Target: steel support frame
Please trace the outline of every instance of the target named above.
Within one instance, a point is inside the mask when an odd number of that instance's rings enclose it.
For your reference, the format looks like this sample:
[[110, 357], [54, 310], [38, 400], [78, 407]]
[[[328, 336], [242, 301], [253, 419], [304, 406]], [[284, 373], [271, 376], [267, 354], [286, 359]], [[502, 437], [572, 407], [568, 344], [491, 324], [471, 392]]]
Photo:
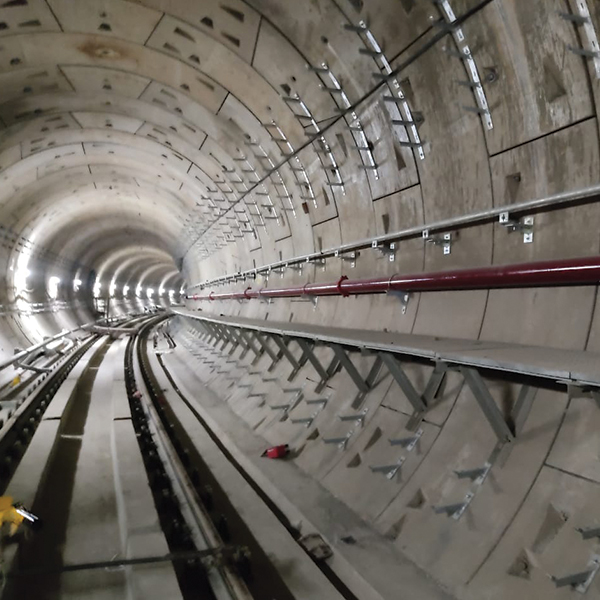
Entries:
[[422, 395], [419, 394], [405, 372], [400, 363], [395, 356], [389, 353], [380, 353], [380, 357], [390, 372], [392, 376], [417, 414], [425, 413], [427, 409], [427, 405], [424, 400]]
[[292, 372], [288, 377], [288, 381], [292, 381], [296, 377], [302, 366], [294, 356], [288, 346], [290, 340], [284, 336], [280, 336], [275, 334], [269, 334], [269, 336], [280, 349], [277, 355], [278, 361], [280, 357], [285, 357], [292, 367]]
[[[201, 321], [204, 328], [216, 340], [225, 339], [233, 344], [233, 349], [239, 345], [243, 346], [242, 360], [250, 349], [255, 354], [254, 365], [264, 353], [273, 361], [267, 371], [271, 371], [284, 356], [293, 368], [287, 380], [292, 381], [304, 365], [309, 362], [320, 378], [315, 390], [319, 394], [338, 369], [344, 368], [359, 390], [359, 399], [364, 398], [373, 388], [382, 366], [386, 367], [414, 410], [413, 424], [418, 423], [431, 408], [448, 371], [453, 370], [460, 372], [496, 436], [501, 444], [513, 441], [522, 431], [533, 404], [538, 388], [528, 382], [522, 385], [513, 408], [508, 416], [504, 415], [493, 398], [478, 367], [437, 361], [422, 393], [419, 393], [405, 372], [402, 364], [411, 358], [407, 355], [385, 350], [378, 350], [350, 344], [348, 340], [313, 340], [309, 338], [250, 327], [226, 325], [220, 323]], [[354, 350], [370, 353], [376, 357], [366, 378], [361, 375], [350, 357], [350, 352]], [[334, 354], [326, 367], [315, 353], [316, 346], [329, 348]], [[289, 346], [292, 341], [297, 343], [301, 351], [300, 359], [295, 357]], [[277, 352], [270, 345], [271, 339], [277, 347]]]
[[[302, 351], [302, 356], [299, 362], [300, 366], [303, 366], [307, 361], [310, 362], [320, 378], [320, 382], [319, 386], [324, 386], [325, 384], [331, 377], [335, 371], [334, 367], [337, 368], [337, 363], [335, 366], [332, 362], [327, 369], [324, 368], [314, 353], [310, 343], [310, 342], [303, 338], [297, 338], [296, 340]], [[316, 390], [320, 391], [321, 387]]]
[[[489, 423], [496, 435], [499, 441], [512, 441], [515, 436], [515, 432], [507, 421], [497, 405], [480, 373], [476, 368], [462, 366], [460, 370], [464, 377], [476, 400]], [[525, 394], [520, 403], [520, 411], [526, 405]]]
[[347, 372], [361, 393], [366, 394], [370, 391], [370, 387], [366, 380], [362, 377], [351, 360], [343, 347], [337, 344], [331, 344], [330, 346], [333, 350], [335, 355], [342, 366]]
[[255, 331], [254, 333], [254, 337], [261, 347], [264, 353], [265, 353], [272, 359], [272, 363], [267, 370], [268, 372], [272, 371], [279, 361], [278, 355], [271, 349], [268, 342], [268, 338], [263, 337], [263, 335]]
[[248, 350], [251, 350], [255, 356], [255, 359], [250, 364], [255, 364], [259, 360], [263, 353], [264, 352], [256, 347], [252, 338], [255, 334], [255, 332], [251, 330], [246, 330], [241, 328], [235, 331], [236, 335], [241, 339], [243, 344], [245, 345], [245, 349], [240, 358], [244, 358]]

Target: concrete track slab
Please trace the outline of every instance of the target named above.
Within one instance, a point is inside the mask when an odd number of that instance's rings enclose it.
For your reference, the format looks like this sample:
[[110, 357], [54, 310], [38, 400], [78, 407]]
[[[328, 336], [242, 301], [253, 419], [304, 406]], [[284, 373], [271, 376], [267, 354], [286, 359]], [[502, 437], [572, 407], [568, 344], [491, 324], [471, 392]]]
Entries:
[[[97, 372], [91, 392], [91, 398], [83, 432], [79, 439], [81, 445], [74, 475], [75, 479], [63, 554], [65, 564], [111, 560], [116, 557], [137, 558], [167, 554], [168, 549], [160, 527], [131, 421], [115, 421], [113, 416], [114, 390], [124, 392], [124, 381], [115, 379], [116, 373], [122, 369], [124, 345], [121, 340], [110, 346]], [[152, 564], [111, 570], [86, 571], [63, 574], [61, 578], [61, 598], [100, 600], [117, 598], [138, 599], [181, 597], [171, 563]]]
[[61, 419], [71, 396], [79, 378], [88, 365], [89, 361], [106, 342], [105, 338], [101, 337], [90, 347], [77, 363], [58, 390], [44, 414], [43, 420], [54, 419]]

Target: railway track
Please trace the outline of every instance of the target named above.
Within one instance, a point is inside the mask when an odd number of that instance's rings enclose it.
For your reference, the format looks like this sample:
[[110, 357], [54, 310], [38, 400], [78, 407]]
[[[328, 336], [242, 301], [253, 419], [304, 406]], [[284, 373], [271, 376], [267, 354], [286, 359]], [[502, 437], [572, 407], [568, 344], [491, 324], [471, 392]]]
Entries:
[[[199, 565], [179, 566], [179, 580], [185, 598], [188, 588], [192, 589], [190, 597], [197, 597], [200, 582], [212, 585], [212, 595], [218, 598], [244, 598], [289, 600], [293, 597], [261, 547], [254, 538], [196, 448], [190, 436], [165, 398], [164, 389], [159, 384], [149, 359], [149, 338], [153, 327], [162, 319], [147, 323], [141, 330], [138, 339], [130, 342], [132, 355], [135, 344], [139, 370], [149, 403], [143, 408], [143, 400], [132, 398], [132, 413], [138, 415], [139, 440], [151, 481], [157, 481], [157, 489], [153, 490], [158, 503], [167, 503], [164, 518], [166, 522], [165, 533], [178, 522], [169, 544], [175, 552], [194, 548], [199, 551], [205, 551], [212, 546], [218, 555], [227, 548], [225, 561], [221, 557], [215, 566], [217, 573], [207, 574], [206, 579], [198, 578]], [[126, 361], [126, 371], [130, 369], [128, 393], [134, 393], [133, 366]], [[195, 508], [184, 515], [178, 508], [185, 504]], [[155, 461], [155, 455], [163, 455], [162, 465]], [[163, 445], [162, 451], [157, 447]]]
[[[115, 340], [106, 335], [94, 335], [55, 366], [6, 424], [0, 442], [0, 474], [4, 492], [23, 502], [46, 522], [42, 531], [3, 548], [6, 577], [1, 600], [39, 600], [115, 598], [237, 600], [288, 600], [317, 597], [323, 600], [354, 599], [324, 575], [314, 559], [298, 544], [298, 535], [254, 488], [179, 390], [165, 368], [161, 355], [176, 347], [163, 315], [147, 317], [128, 340]], [[167, 349], [156, 348], [159, 336]]]
[[[9, 409], [7, 421], [2, 423], [2, 428], [0, 432], [0, 492], [5, 493], [8, 483], [28, 446], [49, 404], [56, 394], [60, 386], [65, 380], [81, 358], [98, 338], [92, 335], [88, 340], [75, 349], [67, 357], [58, 357], [48, 365], [55, 370], [50, 374], [42, 374], [23, 383], [16, 390], [9, 392], [2, 398], [2, 402], [14, 401], [14, 411]], [[16, 400], [18, 394], [23, 392], [28, 387], [32, 388], [30, 393], [26, 399]]]

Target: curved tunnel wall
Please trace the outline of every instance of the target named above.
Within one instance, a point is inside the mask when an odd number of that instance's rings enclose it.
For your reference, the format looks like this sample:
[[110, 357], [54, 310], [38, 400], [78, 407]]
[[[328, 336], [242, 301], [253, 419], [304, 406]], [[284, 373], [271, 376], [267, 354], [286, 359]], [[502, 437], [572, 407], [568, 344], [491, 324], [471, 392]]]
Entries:
[[[116, 310], [134, 310], [147, 300], [146, 289], [163, 290], [162, 302], [179, 299], [179, 291], [209, 279], [382, 234], [599, 183], [598, 58], [586, 53], [600, 29], [600, 6], [587, 1], [590, 16], [585, 27], [563, 15], [580, 14], [582, 3], [572, 0], [494, 1], [336, 0], [205, 0], [201, 2], [157, 0], [9, 0], [0, 4], [0, 220], [3, 237], [0, 268], [7, 275], [0, 296], [5, 310], [0, 345], [3, 352], [92, 317], [94, 273], [106, 294], [114, 282]], [[190, 308], [277, 321], [321, 324], [596, 352], [600, 347], [597, 288], [581, 287], [413, 293], [406, 308], [392, 297], [320, 298], [318, 305], [281, 299], [271, 304], [227, 302], [211, 305], [187, 301]], [[451, 253], [418, 237], [400, 243], [392, 261], [378, 250], [363, 250], [354, 262], [338, 259], [256, 278], [255, 287], [298, 285], [310, 282], [465, 268], [594, 255], [600, 251], [598, 203], [592, 200], [534, 213], [533, 243], [523, 243], [523, 235], [493, 222], [452, 230]], [[473, 432], [470, 447], [437, 445], [433, 457], [453, 451], [474, 457], [489, 442], [456, 391], [431, 422], [451, 439]], [[449, 558], [432, 559], [439, 530], [431, 525], [430, 536], [411, 556], [455, 592], [474, 575], [470, 564], [458, 569]], [[548, 394], [552, 415], [538, 417], [546, 434], [538, 453], [548, 452], [568, 399]], [[326, 484], [316, 450], [302, 465]], [[61, 279], [57, 307], [47, 293], [51, 276]], [[15, 288], [15, 270], [29, 269], [25, 287]], [[18, 301], [43, 305], [45, 311], [31, 315]], [[571, 417], [581, 424], [591, 415], [584, 411]], [[397, 525], [399, 518], [392, 509], [386, 527]], [[239, 288], [239, 283], [213, 288], [220, 292]], [[531, 483], [538, 462], [522, 478]], [[577, 475], [582, 470], [566, 461], [567, 470]], [[414, 483], [414, 498], [425, 488]], [[423, 481], [434, 468], [421, 469]]]

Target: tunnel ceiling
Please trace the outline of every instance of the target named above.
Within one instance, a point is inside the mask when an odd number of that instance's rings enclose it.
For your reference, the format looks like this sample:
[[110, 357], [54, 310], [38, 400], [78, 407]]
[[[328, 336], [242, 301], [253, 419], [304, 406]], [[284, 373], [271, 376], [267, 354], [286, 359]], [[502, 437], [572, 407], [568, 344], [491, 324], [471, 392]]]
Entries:
[[[591, 110], [585, 60], [567, 48], [580, 46], [574, 23], [559, 16], [567, 2], [538, 3], [530, 11], [516, 2], [380, 0], [375, 8], [361, 0], [307, 0], [303, 2], [219, 0], [191, 2], [160, 0], [8, 0], [0, 4], [0, 217], [6, 236], [19, 239], [67, 264], [94, 271], [125, 285], [142, 275], [147, 285], [158, 286], [166, 277], [177, 286], [331, 246], [336, 236], [321, 226], [337, 217], [344, 243], [374, 234], [372, 212], [390, 229], [389, 214], [381, 215], [372, 201], [405, 192], [392, 226], [452, 217], [490, 205], [489, 157], [589, 116]], [[528, 42], [523, 48], [510, 42], [515, 36]]]
[[[266, 248], [308, 225], [334, 216], [333, 199], [347, 190], [339, 169], [349, 156], [343, 140], [340, 156], [329, 151], [336, 134], [329, 141], [319, 132], [341, 121], [340, 109], [354, 105], [380, 83], [372, 78], [377, 63], [364, 49], [360, 34], [347, 27], [371, 18], [390, 62], [444, 17], [432, 3], [381, 1], [379, 14], [370, 16], [359, 1], [292, 3], [271, 1], [205, 0], [201, 2], [94, 0], [7, 0], [0, 5], [0, 164], [2, 181], [0, 219], [8, 233], [69, 263], [94, 269], [112, 279], [118, 268], [124, 283], [131, 281], [136, 268], [154, 286], [167, 276], [178, 285], [192, 273], [200, 274], [202, 262], [224, 248], [234, 258], [261, 245]], [[375, 174], [355, 168], [370, 162], [353, 155], [353, 178], [371, 178], [379, 195], [397, 184], [397, 163], [414, 163], [412, 148], [398, 144], [390, 168], [392, 183], [382, 185], [387, 170]], [[124, 273], [113, 257], [136, 256]], [[382, 132], [376, 114], [373, 136]], [[347, 118], [342, 128], [353, 127]]]

